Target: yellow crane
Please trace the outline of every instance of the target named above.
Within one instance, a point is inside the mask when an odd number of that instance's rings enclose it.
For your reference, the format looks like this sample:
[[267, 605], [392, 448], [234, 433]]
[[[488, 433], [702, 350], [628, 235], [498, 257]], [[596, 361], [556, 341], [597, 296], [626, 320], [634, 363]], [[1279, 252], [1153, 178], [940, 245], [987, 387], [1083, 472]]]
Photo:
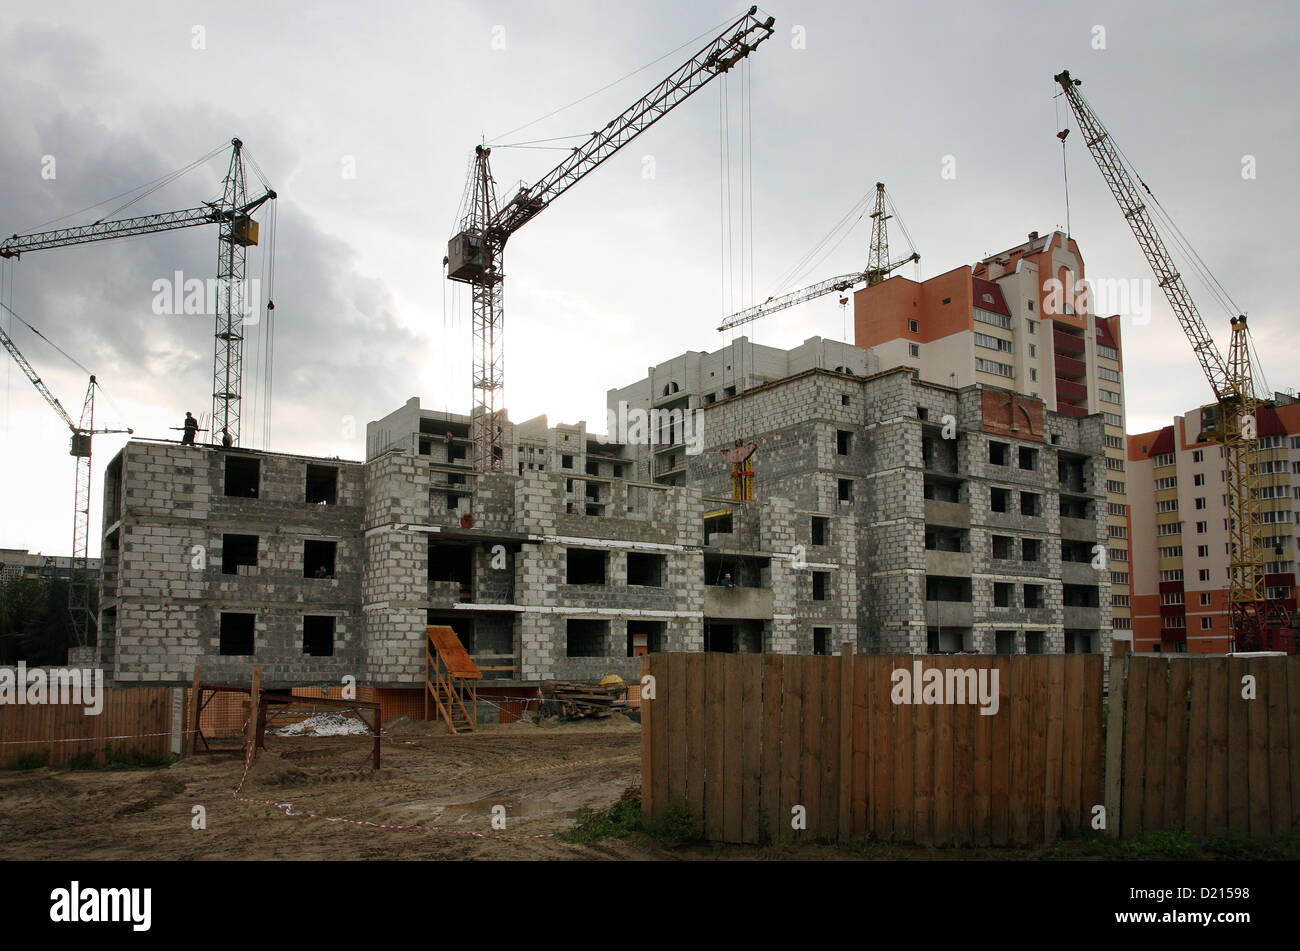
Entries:
[[1272, 403], [1256, 394], [1247, 319], [1244, 315], [1231, 318], [1231, 341], [1227, 361], [1222, 357], [1180, 274], [1142, 195], [1154, 198], [1141, 176], [1131, 175], [1121, 149], [1078, 89], [1082, 82], [1065, 70], [1054, 77], [1071, 109], [1086, 144], [1149, 263], [1212, 388], [1217, 404], [1217, 420], [1200, 435], [1223, 446], [1228, 503], [1229, 559], [1229, 611], [1234, 650], [1258, 649], [1276, 644], [1275, 632], [1291, 625], [1284, 601], [1267, 598], [1265, 567], [1269, 558], [1260, 541], [1258, 410]]

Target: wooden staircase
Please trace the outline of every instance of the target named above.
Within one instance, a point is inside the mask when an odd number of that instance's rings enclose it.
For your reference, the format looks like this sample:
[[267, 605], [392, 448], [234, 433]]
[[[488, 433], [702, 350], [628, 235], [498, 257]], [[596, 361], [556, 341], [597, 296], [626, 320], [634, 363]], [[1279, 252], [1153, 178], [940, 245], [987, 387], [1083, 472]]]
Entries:
[[430, 719], [430, 700], [433, 700], [435, 718], [446, 722], [451, 733], [476, 730], [477, 717], [477, 685], [482, 675], [451, 628], [444, 626], [428, 626], [427, 630], [426, 651], [425, 719]]

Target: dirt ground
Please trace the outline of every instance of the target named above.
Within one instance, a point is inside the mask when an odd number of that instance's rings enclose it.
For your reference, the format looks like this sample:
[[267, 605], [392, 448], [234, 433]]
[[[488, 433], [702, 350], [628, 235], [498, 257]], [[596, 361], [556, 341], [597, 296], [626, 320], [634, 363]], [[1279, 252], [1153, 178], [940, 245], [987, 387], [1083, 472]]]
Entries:
[[[602, 808], [618, 800], [626, 788], [640, 785], [640, 726], [620, 717], [612, 720], [489, 725], [471, 734], [448, 735], [443, 726], [400, 720], [386, 725], [381, 770], [360, 767], [374, 744], [371, 736], [272, 736], [248, 772], [239, 800], [233, 797], [244, 767], [239, 738], [213, 742], [216, 751], [157, 768], [74, 770], [63, 768], [0, 771], [0, 859], [85, 860], [245, 860], [458, 859], [749, 860], [1033, 858], [1035, 853], [1009, 850], [940, 850], [887, 846], [864, 853], [815, 843], [761, 847], [704, 843], [668, 847], [643, 834], [579, 845], [553, 837], [571, 826], [580, 807]], [[492, 807], [505, 806], [507, 829], [492, 829]], [[335, 820], [342, 818], [391, 825], [421, 825], [426, 829], [392, 829]], [[192, 829], [194, 806], [205, 807], [206, 829]]]

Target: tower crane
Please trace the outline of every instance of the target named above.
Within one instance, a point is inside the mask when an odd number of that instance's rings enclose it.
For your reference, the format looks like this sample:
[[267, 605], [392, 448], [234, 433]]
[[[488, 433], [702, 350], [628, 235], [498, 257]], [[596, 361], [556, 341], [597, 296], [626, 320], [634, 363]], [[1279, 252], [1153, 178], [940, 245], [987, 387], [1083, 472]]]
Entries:
[[864, 281], [868, 287], [882, 282], [895, 270], [905, 264], [921, 260], [916, 252], [892, 262], [889, 261], [887, 221], [890, 217], [884, 184], [877, 182], [875, 207], [871, 215], [873, 222], [867, 268], [863, 271], [840, 275], [779, 297], [770, 297], [764, 302], [742, 310], [728, 317], [717, 329], [721, 332], [807, 301], [815, 299], [835, 291], [846, 291]]
[[91, 605], [88, 566], [88, 543], [90, 531], [90, 507], [92, 438], [94, 434], [133, 433], [133, 429], [94, 429], [94, 394], [98, 384], [94, 375], [90, 375], [80, 419], [75, 421], [48, 388], [19, 350], [11, 337], [0, 327], [0, 342], [41, 395], [71, 430], [70, 453], [77, 463], [74, 503], [73, 543], [68, 606], [72, 621], [74, 641], [78, 647], [85, 647], [91, 644], [90, 634], [97, 627]]
[[[212, 433], [229, 432], [232, 445], [239, 445], [242, 378], [243, 321], [247, 312], [245, 269], [246, 247], [258, 245], [259, 226], [251, 215], [265, 203], [277, 197], [251, 156], [246, 156], [241, 139], [232, 138], [229, 163], [220, 198], [190, 208], [158, 214], [98, 221], [84, 226], [12, 236], [0, 243], [0, 258], [16, 258], [28, 252], [214, 224], [219, 225], [212, 409]], [[247, 196], [245, 157], [265, 190], [250, 202]]]
[[774, 18], [756, 19], [757, 7], [753, 6], [690, 59], [588, 139], [531, 187], [521, 185], [515, 195], [499, 206], [490, 167], [490, 147], [476, 145], [473, 168], [467, 186], [457, 233], [448, 241], [447, 278], [471, 285], [473, 315], [472, 422], [473, 469], [478, 472], [500, 472], [504, 466], [502, 443], [504, 365], [503, 328], [503, 248], [510, 237], [556, 199], [696, 91], [743, 60], [773, 33]]
[[1217, 402], [1217, 424], [1201, 437], [1222, 443], [1225, 464], [1229, 535], [1229, 613], [1234, 649], [1252, 649], [1269, 642], [1269, 630], [1290, 625], [1284, 602], [1267, 598], [1265, 567], [1268, 559], [1259, 541], [1260, 510], [1259, 489], [1258, 408], [1271, 404], [1256, 393], [1246, 316], [1232, 317], [1229, 355], [1226, 362], [1216, 346], [1154, 222], [1143, 197], [1152, 193], [1139, 176], [1135, 183], [1112, 136], [1078, 89], [1080, 82], [1064, 70], [1053, 78], [1060, 86], [1091, 153], [1158, 281], [1212, 388]]

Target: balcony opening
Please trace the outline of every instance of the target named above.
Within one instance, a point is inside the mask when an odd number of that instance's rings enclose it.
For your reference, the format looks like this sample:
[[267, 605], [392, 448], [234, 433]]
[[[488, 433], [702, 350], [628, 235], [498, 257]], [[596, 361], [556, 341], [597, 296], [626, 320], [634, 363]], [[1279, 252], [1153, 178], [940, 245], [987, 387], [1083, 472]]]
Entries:
[[1042, 544], [1041, 540], [1027, 538], [1022, 540], [1022, 562], [1030, 563], [1040, 561], [1042, 552]]
[[471, 584], [472, 574], [472, 549], [467, 546], [442, 544], [430, 542], [427, 548], [427, 580], [438, 582], [455, 582], [466, 587]]
[[1026, 584], [1023, 586], [1024, 592], [1024, 607], [1027, 609], [1037, 609], [1045, 607], [1044, 592], [1044, 586], [1036, 584]]
[[994, 584], [994, 607], [1008, 608], [1013, 606], [1013, 600], [1014, 584], [998, 582]]
[[333, 541], [307, 540], [304, 544], [304, 560], [303, 577], [308, 578], [328, 579], [335, 577], [335, 566], [337, 543]]
[[223, 612], [220, 616], [219, 654], [223, 656], [247, 656], [254, 655], [256, 614]]
[[1007, 655], [1015, 653], [1015, 631], [1011, 630], [997, 630], [995, 633], [995, 653], [1001, 655]]
[[665, 555], [631, 552], [627, 556], [627, 585], [632, 586], [663, 587], [667, 559]]
[[1038, 464], [1038, 450], [1030, 447], [1019, 447], [1018, 454], [1018, 465], [1021, 470], [1036, 471]]
[[238, 570], [240, 566], [256, 568], [258, 564], [259, 535], [222, 534], [222, 573], [230, 575], [245, 573]]
[[1023, 516], [1032, 517], [1038, 517], [1042, 515], [1041, 495], [1030, 492], [1020, 492], [1020, 511]]
[[815, 546], [821, 546], [829, 544], [829, 519], [824, 517], [814, 516], [811, 519], [811, 539], [810, 543]]
[[926, 580], [926, 601], [946, 601], [971, 602], [971, 582], [969, 578], [950, 576], [927, 575]]
[[851, 502], [853, 498], [853, 481], [846, 479], [838, 479], [838, 500], [845, 501]]
[[606, 551], [575, 548], [571, 548], [566, 551], [566, 583], [572, 585], [606, 585], [608, 555]]
[[609, 633], [609, 622], [604, 620], [568, 619], [566, 625], [566, 657], [608, 657], [610, 652], [607, 645]]
[[1009, 559], [1013, 557], [1015, 542], [1014, 537], [994, 535], [992, 538], [992, 557], [995, 559]]
[[303, 654], [310, 656], [333, 656], [336, 618], [332, 616], [322, 616], [304, 615], [303, 620]]
[[828, 655], [832, 653], [832, 628], [826, 627], [813, 627], [813, 653], [817, 655]]
[[626, 623], [627, 635], [626, 639], [627, 657], [635, 657], [650, 653], [658, 653], [667, 650], [666, 622], [631, 620]]
[[999, 513], [1005, 513], [1009, 512], [1010, 491], [1005, 488], [990, 488], [990, 505], [991, 511]]
[[1041, 631], [1025, 631], [1025, 654], [1040, 654], [1044, 653], [1045, 639], [1045, 633]]
[[1009, 444], [998, 442], [990, 441], [988, 445], [988, 460], [991, 465], [1004, 466], [1008, 465], [1008, 461], [1010, 448]]
[[332, 505], [337, 504], [338, 497], [337, 492], [339, 470], [337, 467], [308, 464], [306, 469], [305, 499], [306, 503]]
[[821, 601], [827, 600], [827, 593], [829, 578], [829, 572], [812, 572], [812, 600]]
[[851, 451], [852, 434], [850, 431], [836, 430], [837, 450], [837, 454], [843, 456], [849, 455]]
[[260, 479], [260, 460], [253, 457], [234, 455], [226, 455], [225, 461], [224, 495], [228, 497], [253, 498], [259, 497]]

